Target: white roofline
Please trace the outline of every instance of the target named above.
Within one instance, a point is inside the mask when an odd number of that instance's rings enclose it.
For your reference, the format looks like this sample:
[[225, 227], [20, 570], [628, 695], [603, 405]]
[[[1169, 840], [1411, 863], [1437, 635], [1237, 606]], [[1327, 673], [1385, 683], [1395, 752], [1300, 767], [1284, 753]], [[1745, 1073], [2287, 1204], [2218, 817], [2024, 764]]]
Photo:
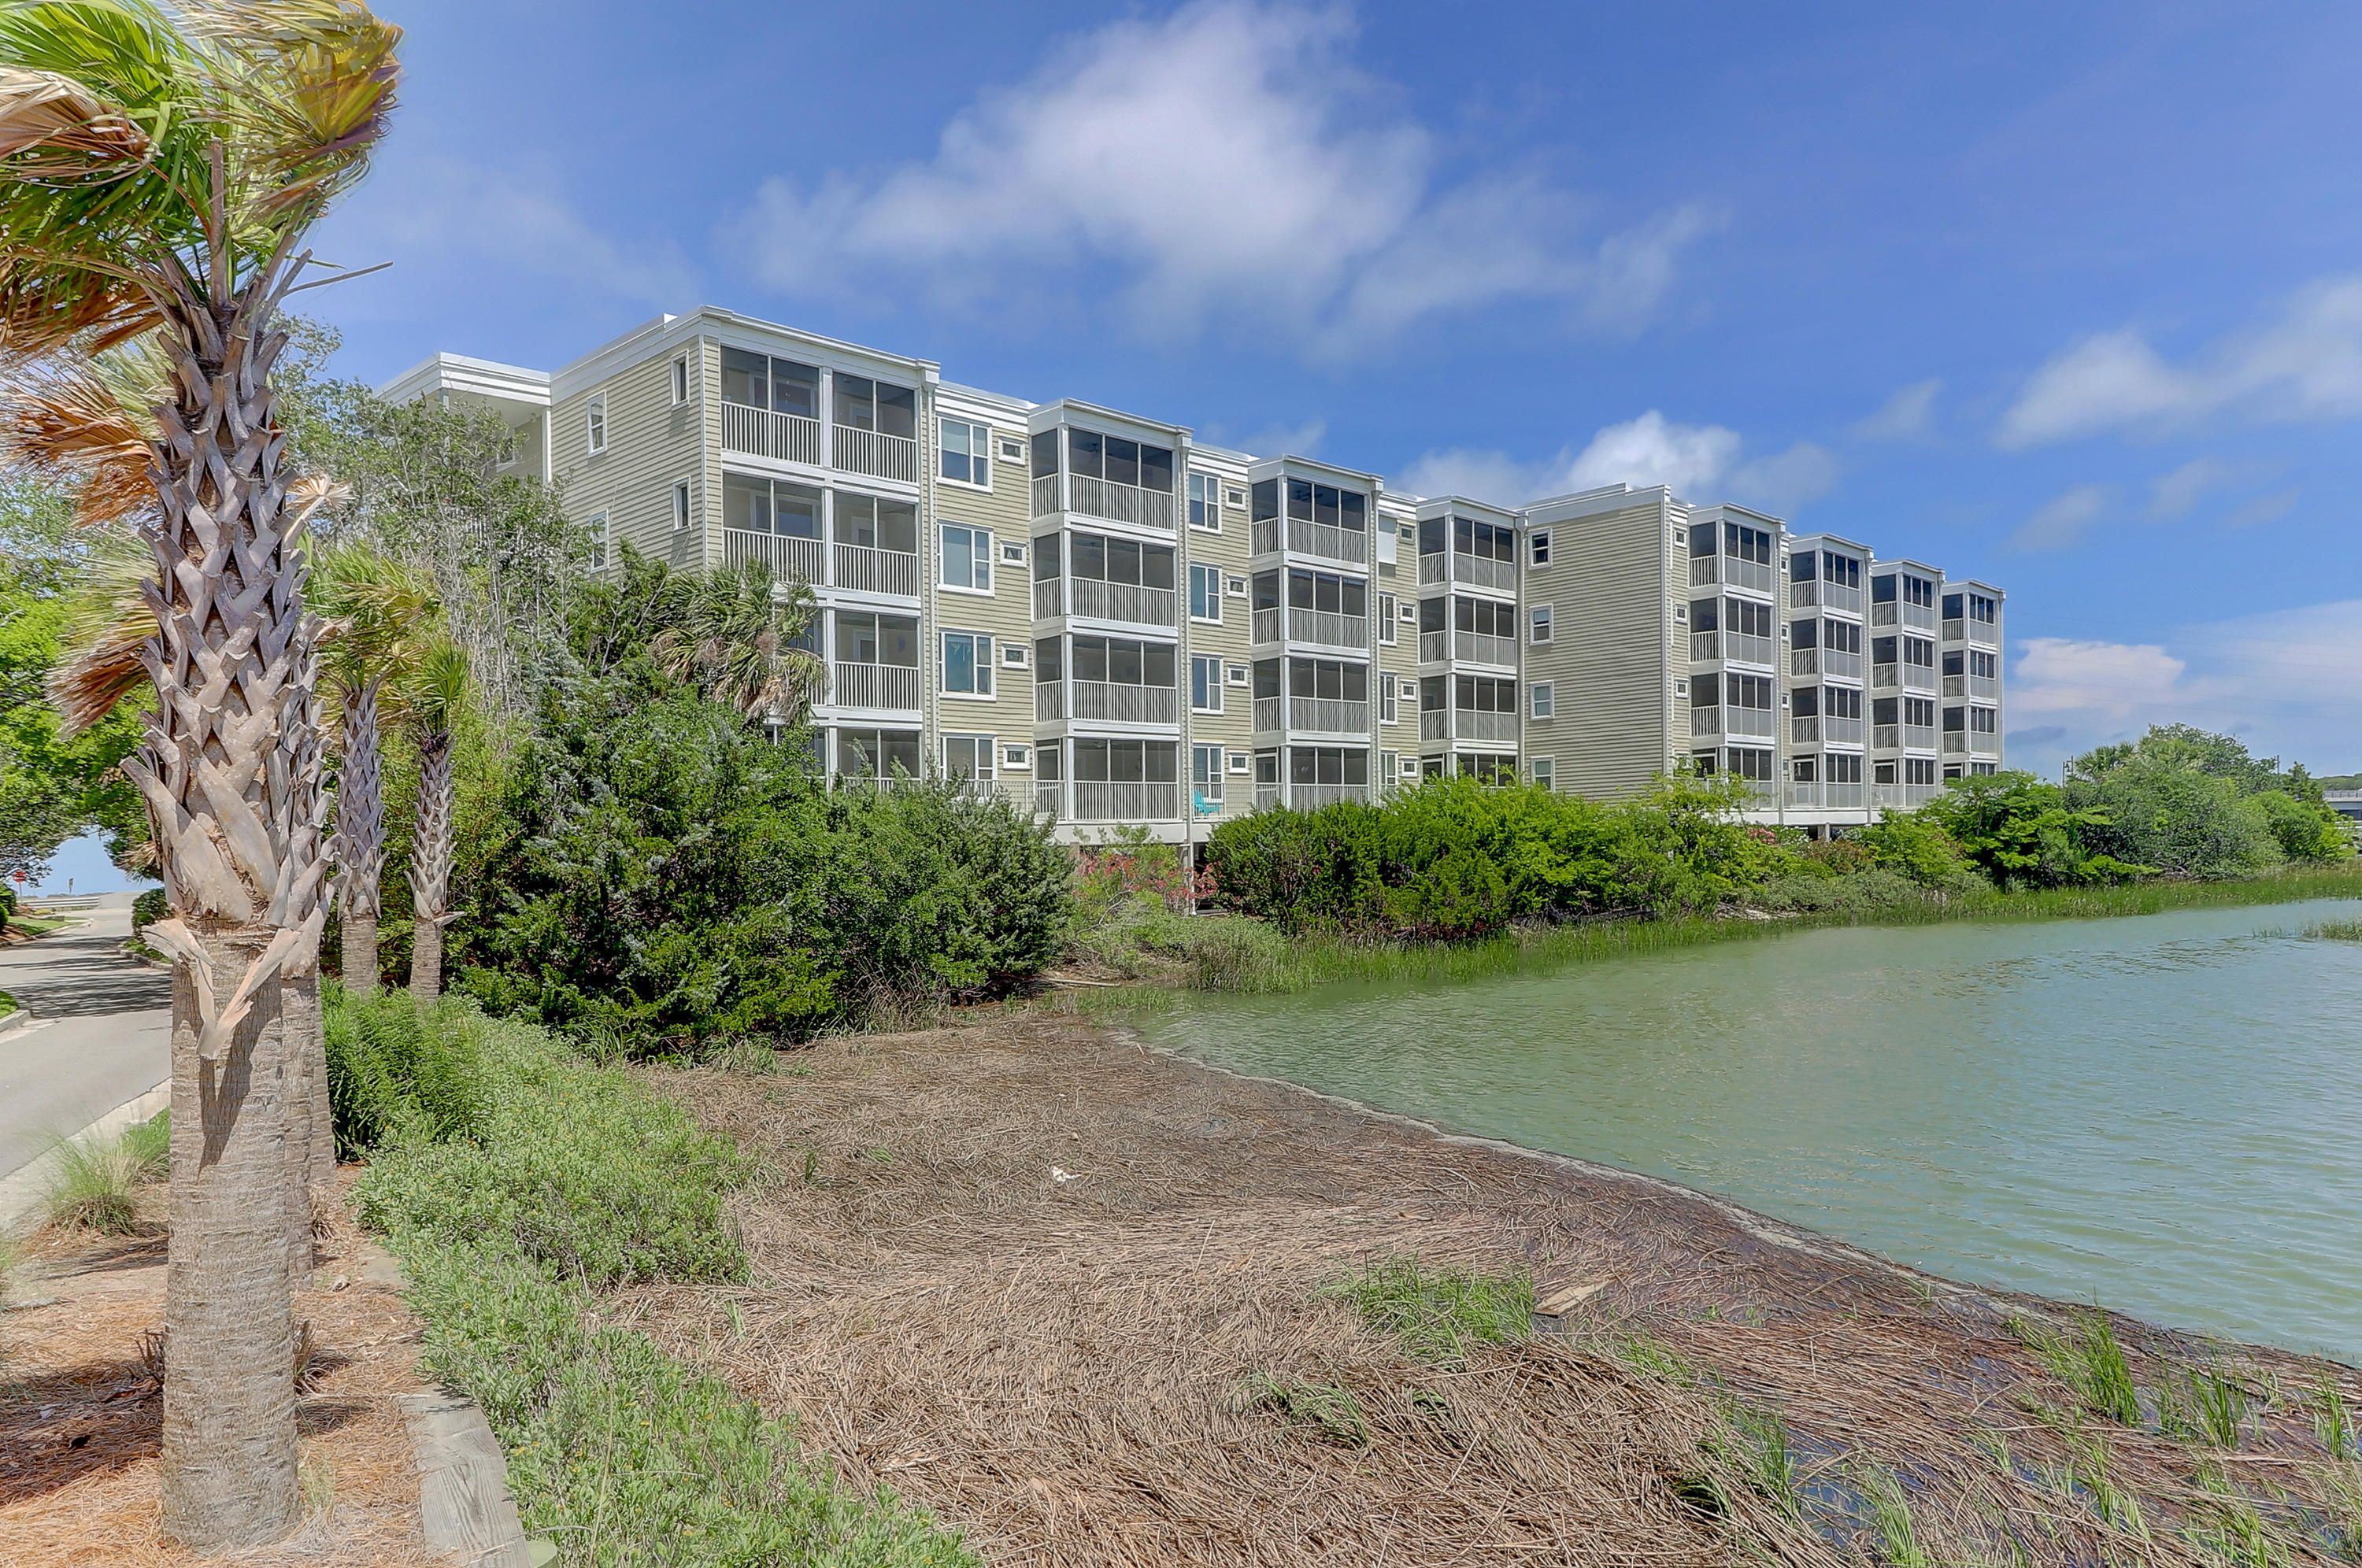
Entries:
[[545, 371], [450, 353], [436, 353], [379, 386], [377, 394], [393, 403], [408, 402], [436, 392], [460, 393], [515, 402], [544, 408], [549, 406], [551, 377]]

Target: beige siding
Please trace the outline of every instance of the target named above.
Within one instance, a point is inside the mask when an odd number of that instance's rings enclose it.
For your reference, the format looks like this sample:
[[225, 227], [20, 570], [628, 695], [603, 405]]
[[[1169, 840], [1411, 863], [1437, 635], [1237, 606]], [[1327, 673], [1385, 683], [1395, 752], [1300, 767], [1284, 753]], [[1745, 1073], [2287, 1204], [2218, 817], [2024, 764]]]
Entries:
[[[922, 543], [929, 602], [925, 680], [933, 733], [929, 741], [931, 764], [942, 764], [944, 734], [993, 734], [999, 744], [1021, 743], [1029, 747], [1029, 768], [1006, 774], [1013, 781], [1031, 780], [1033, 684], [1028, 483], [1024, 460], [1003, 462], [999, 455], [1001, 439], [1026, 440], [1022, 425], [962, 408], [937, 406], [935, 414], [989, 425], [993, 434], [990, 491], [931, 480], [932, 512]], [[995, 638], [993, 698], [980, 699], [942, 691], [943, 638], [946, 632], [985, 633]], [[944, 587], [943, 527], [948, 524], [988, 529], [992, 536], [992, 587], [988, 594]], [[940, 474], [934, 423], [928, 420], [922, 458], [933, 473]], [[1001, 658], [1000, 648], [1014, 645], [1026, 648], [1026, 668], [1011, 669]], [[1002, 547], [1011, 542], [1028, 545], [1028, 558], [1021, 564], [1002, 561]]]
[[[1187, 521], [1187, 481], [1183, 479], [1181, 542], [1185, 559], [1179, 579], [1184, 645], [1178, 673], [1187, 707], [1192, 658], [1212, 657], [1222, 661], [1220, 713], [1189, 712], [1182, 763], [1185, 781], [1188, 778], [1189, 745], [1218, 745], [1223, 749], [1222, 816], [1240, 814], [1252, 807], [1253, 777], [1229, 774], [1228, 756], [1252, 750], [1252, 688], [1229, 685], [1229, 668], [1250, 664], [1251, 632], [1248, 599], [1228, 594], [1229, 579], [1248, 576], [1249, 541], [1248, 510], [1227, 504], [1230, 491], [1247, 492], [1247, 481], [1243, 474], [1198, 462], [1194, 471], [1213, 473], [1221, 482], [1223, 502], [1219, 533], [1189, 527]], [[1220, 624], [1189, 619], [1188, 570], [1188, 565], [1213, 566], [1224, 575]]]
[[1678, 744], [1671, 730], [1672, 663], [1667, 582], [1672, 519], [1653, 498], [1645, 505], [1535, 525], [1551, 531], [1551, 564], [1524, 569], [1524, 603], [1553, 605], [1553, 642], [1527, 649], [1526, 680], [1552, 682], [1556, 716], [1525, 723], [1526, 755], [1553, 757], [1556, 790], [1604, 800], [1640, 794], [1667, 765], [1669, 750]]
[[[551, 461], [569, 515], [581, 523], [601, 513], [607, 514], [611, 539], [629, 542], [644, 552], [670, 559], [673, 545], [672, 496], [674, 486], [684, 480], [691, 484], [692, 517], [705, 515], [705, 469], [698, 401], [677, 406], [671, 403], [671, 352], [627, 367], [557, 403], [552, 410]], [[594, 456], [588, 451], [588, 414], [593, 397], [604, 394], [608, 436], [604, 451]], [[702, 560], [701, 550], [689, 558], [693, 565]]]
[[[1406, 624], [1399, 620], [1399, 607], [1408, 605], [1416, 613], [1418, 599], [1416, 537], [1403, 538], [1398, 530], [1412, 525], [1407, 518], [1382, 517], [1382, 525], [1397, 529], [1397, 561], [1391, 569], [1380, 563], [1373, 578], [1373, 613], [1381, 594], [1394, 594], [1397, 603], [1397, 617], [1393, 631], [1395, 641], [1391, 646], [1379, 640], [1377, 666], [1382, 679], [1395, 682], [1397, 691], [1395, 724], [1378, 724], [1378, 749], [1416, 759], [1420, 751], [1418, 702], [1417, 698], [1418, 632], [1415, 624]], [[1400, 696], [1403, 682], [1410, 682], [1411, 695]], [[1396, 786], [1403, 781], [1399, 775], [1383, 781]]]

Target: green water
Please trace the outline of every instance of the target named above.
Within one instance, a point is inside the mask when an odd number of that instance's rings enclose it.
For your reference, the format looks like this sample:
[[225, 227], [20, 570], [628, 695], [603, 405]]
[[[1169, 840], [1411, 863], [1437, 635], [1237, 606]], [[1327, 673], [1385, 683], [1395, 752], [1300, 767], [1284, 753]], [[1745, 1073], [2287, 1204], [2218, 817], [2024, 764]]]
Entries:
[[1557, 967], [1453, 987], [1341, 986], [1295, 997], [1196, 998], [1142, 1024], [1152, 1037], [1221, 1065], [1286, 1078], [1446, 1125], [1667, 1176], [1949, 1276], [2109, 1304], [2156, 1321], [2362, 1361], [2362, 944], [2295, 935], [2316, 920], [2353, 917], [2350, 900], [2091, 920], [1838, 929]]

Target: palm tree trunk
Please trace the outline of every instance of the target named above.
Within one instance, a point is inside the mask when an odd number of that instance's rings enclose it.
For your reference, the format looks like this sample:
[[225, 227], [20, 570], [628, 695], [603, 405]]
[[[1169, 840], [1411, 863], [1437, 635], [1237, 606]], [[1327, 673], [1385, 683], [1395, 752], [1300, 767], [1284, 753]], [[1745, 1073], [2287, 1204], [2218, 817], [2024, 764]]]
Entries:
[[293, 813], [288, 825], [286, 921], [306, 933], [282, 967], [281, 1024], [288, 1056], [288, 1155], [285, 1219], [291, 1289], [302, 1290], [311, 1284], [320, 1150], [328, 1150], [328, 1180], [333, 1180], [333, 1137], [325, 1106], [326, 1073], [323, 1016], [318, 993], [318, 934], [326, 909], [323, 883], [329, 868], [324, 854], [326, 802], [322, 768], [322, 739], [314, 689], [318, 627], [313, 617], [303, 618], [295, 645], [296, 679], [282, 717], [280, 762], [289, 775]]
[[373, 995], [380, 983], [378, 937], [385, 835], [378, 709], [381, 679], [371, 679], [342, 691], [344, 746], [337, 794], [337, 859], [338, 864], [343, 984], [354, 995]]
[[168, 1257], [161, 1459], [164, 1527], [177, 1540], [205, 1553], [281, 1540], [300, 1520], [288, 1242], [288, 1052], [280, 1020], [281, 966], [317, 933], [317, 909], [306, 922], [288, 841], [309, 807], [286, 747], [290, 712], [310, 671], [304, 646], [303, 560], [290, 536], [270, 373], [286, 335], [267, 326], [292, 276], [281, 258], [257, 268], [233, 294], [218, 268], [204, 283], [181, 273], [167, 294], [162, 345], [176, 372], [172, 400], [157, 409], [156, 514], [140, 526], [159, 569], [145, 590], [158, 629], [141, 651], [158, 697], [139, 746], [123, 764], [147, 805], [172, 917], [149, 926], [149, 940], [174, 955], [171, 1231]]
[[450, 918], [447, 904], [454, 846], [452, 752], [449, 733], [436, 729], [421, 738], [420, 779], [410, 879], [415, 913], [410, 987], [414, 1001], [422, 1006], [433, 1003], [442, 992], [443, 929]]

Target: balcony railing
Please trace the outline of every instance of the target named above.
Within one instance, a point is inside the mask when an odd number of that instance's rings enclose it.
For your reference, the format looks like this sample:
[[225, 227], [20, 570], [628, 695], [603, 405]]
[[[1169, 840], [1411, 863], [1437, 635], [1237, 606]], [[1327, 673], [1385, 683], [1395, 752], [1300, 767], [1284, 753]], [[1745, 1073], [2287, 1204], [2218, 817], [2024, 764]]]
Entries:
[[1881, 810], [1915, 810], [1942, 793], [1943, 786], [1938, 783], [1873, 783], [1868, 787], [1871, 805]]
[[820, 539], [727, 528], [723, 530], [723, 560], [725, 567], [734, 568], [758, 561], [768, 565], [776, 576], [812, 583], [823, 582], [826, 547]]
[[1171, 724], [1178, 722], [1178, 691], [1176, 688], [1076, 679], [1072, 685], [1075, 719], [1138, 723]]
[[1968, 641], [1973, 646], [1998, 647], [2000, 640], [1997, 623], [1972, 619], [1970, 623]]
[[1282, 794], [1280, 785], [1268, 783], [1258, 783], [1253, 788], [1253, 808], [1258, 811], [1277, 808], [1282, 804]]
[[1860, 615], [1863, 602], [1863, 591], [1860, 587], [1839, 584], [1816, 579], [1801, 581], [1791, 580], [1789, 587], [1789, 606], [1794, 609], [1818, 607]]
[[1297, 783], [1288, 786], [1289, 804], [1297, 810], [1313, 810], [1327, 805], [1347, 801], [1363, 801], [1371, 799], [1370, 785], [1359, 783]]
[[1033, 585], [1033, 614], [1038, 619], [1056, 618], [1063, 613], [1064, 601], [1063, 586], [1065, 579], [1035, 579]]
[[920, 672], [917, 667], [832, 661], [829, 700], [835, 706], [872, 710], [916, 712], [920, 706]]
[[1994, 733], [1970, 731], [1969, 740], [1969, 751], [1971, 756], [1982, 757], [1998, 756], [2000, 752], [1999, 736]]
[[1515, 742], [1518, 732], [1518, 714], [1486, 712], [1457, 712], [1453, 716], [1455, 736], [1458, 740], [1499, 743]]
[[1517, 568], [1513, 562], [1454, 553], [1451, 558], [1453, 581], [1479, 588], [1509, 593], [1517, 591]]
[[1692, 708], [1692, 732], [1694, 736], [1727, 734], [1738, 738], [1772, 739], [1776, 733], [1775, 715], [1772, 710], [1718, 706]]
[[1904, 690], [1934, 695], [1937, 689], [1937, 679], [1935, 666], [1915, 664], [1905, 662], [1901, 667], [1901, 686]]
[[1903, 602], [1890, 601], [1873, 605], [1871, 619], [1873, 626], [1899, 625], [1933, 634], [1938, 625], [1935, 607]]
[[727, 402], [722, 403], [722, 447], [727, 453], [818, 466], [822, 463], [822, 427], [819, 420], [803, 415]]
[[919, 479], [918, 445], [916, 439], [838, 424], [833, 429], [833, 464], [838, 469], [913, 483]]
[[1352, 565], [1363, 565], [1370, 559], [1368, 533], [1300, 519], [1279, 520], [1266, 519], [1251, 524], [1250, 552], [1257, 557], [1279, 554], [1284, 543], [1287, 552]]
[[1281, 639], [1283, 631], [1283, 613], [1277, 607], [1253, 610], [1251, 615], [1251, 641], [1256, 645], [1278, 643]]
[[1941, 750], [1948, 756], [1966, 756], [1969, 750], [1966, 732], [1948, 729], [1942, 732]]
[[1175, 782], [1076, 780], [1074, 784], [1074, 820], [1080, 822], [1161, 822], [1179, 820], [1181, 797], [1179, 786]]
[[1368, 647], [1368, 616], [1290, 607], [1287, 611], [1286, 634], [1289, 640], [1331, 646], [1362, 649]]
[[1690, 562], [1690, 583], [1693, 588], [1721, 584], [1769, 593], [1773, 587], [1773, 569], [1770, 564], [1718, 556], [1693, 557]]
[[1034, 688], [1036, 718], [1038, 722], [1053, 722], [1062, 720], [1066, 716], [1064, 685], [1061, 681], [1053, 680], [1037, 683]]
[[1792, 809], [1835, 810], [1860, 810], [1864, 804], [1866, 786], [1860, 781], [1805, 780], [1791, 779], [1784, 786], [1785, 804]]
[[1419, 662], [1424, 663], [1442, 662], [1448, 658], [1450, 635], [1446, 631], [1422, 632], [1419, 635]]
[[1941, 621], [1941, 636], [1948, 642], [1964, 641], [1966, 623], [1963, 617], [1950, 617]]
[[912, 553], [840, 543], [834, 547], [835, 587], [894, 596], [916, 598], [919, 591], [919, 557]]
[[1032, 477], [1031, 483], [1032, 515], [1038, 518], [1054, 515], [1060, 512], [1060, 476], [1055, 474]]
[[1371, 709], [1367, 700], [1356, 701], [1290, 695], [1286, 700], [1286, 723], [1295, 731], [1367, 736], [1371, 730]]
[[1490, 665], [1514, 667], [1518, 659], [1517, 644], [1515, 637], [1466, 631], [1455, 631], [1453, 635], [1453, 657], [1460, 660]]
[[1418, 581], [1422, 587], [1439, 585], [1448, 582], [1450, 574], [1449, 557], [1444, 551], [1419, 555]]
[[1451, 712], [1445, 709], [1422, 710], [1420, 716], [1420, 734], [1422, 741], [1443, 741], [1451, 738]]
[[1711, 662], [1718, 659], [1769, 667], [1772, 664], [1774, 657], [1774, 638], [1763, 635], [1717, 631], [1692, 632], [1690, 656], [1693, 662]]
[[1902, 728], [1902, 742], [1904, 749], [1933, 750], [1937, 744], [1937, 731], [1934, 725], [1904, 724]]
[[1170, 491], [1160, 491], [1079, 474], [1068, 474], [1068, 510], [1093, 517], [1169, 531], [1175, 527], [1175, 495]]
[[1178, 598], [1176, 590], [1078, 577], [1068, 579], [1068, 614], [1157, 626], [1175, 625]]
[[1253, 706], [1253, 729], [1259, 734], [1275, 734], [1285, 729], [1285, 699], [1280, 697], [1261, 697], [1254, 700]]
[[1899, 687], [1900, 679], [1898, 667], [1893, 663], [1880, 663], [1872, 667], [1871, 686], [1873, 690], [1892, 690]]

